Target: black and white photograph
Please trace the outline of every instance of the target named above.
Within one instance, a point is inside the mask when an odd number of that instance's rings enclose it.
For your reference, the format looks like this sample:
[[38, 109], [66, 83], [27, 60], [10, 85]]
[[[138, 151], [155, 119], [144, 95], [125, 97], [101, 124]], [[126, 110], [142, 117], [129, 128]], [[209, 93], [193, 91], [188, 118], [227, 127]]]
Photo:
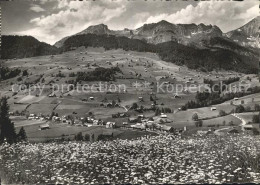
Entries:
[[0, 180], [0, 184], [235, 184], [260, 184], [260, 14], [259, 0], [138, 0], [0, 0]]

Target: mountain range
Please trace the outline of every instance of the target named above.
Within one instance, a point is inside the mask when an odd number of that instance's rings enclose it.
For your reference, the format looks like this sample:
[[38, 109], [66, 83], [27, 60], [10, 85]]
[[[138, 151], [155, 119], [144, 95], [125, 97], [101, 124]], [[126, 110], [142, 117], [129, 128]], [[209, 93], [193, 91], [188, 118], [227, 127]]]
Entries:
[[[131, 39], [135, 39], [144, 40], [148, 43], [155, 44], [171, 41], [175, 41], [184, 44], [188, 44], [190, 40], [191, 42], [195, 41], [200, 37], [209, 37], [222, 36], [222, 31], [216, 26], [200, 24], [199, 25], [193, 24], [173, 24], [163, 20], [157, 23], [145, 24], [141, 27], [134, 30], [131, 30], [126, 28], [123, 30], [110, 30], [107, 25], [102, 24], [91, 26], [84, 30], [74, 35], [94, 34], [99, 35], [106, 35], [123, 36]], [[62, 39], [54, 44], [57, 47], [62, 47], [64, 41], [70, 37], [67, 37]]]
[[153, 52], [157, 53], [163, 60], [181, 65], [186, 65], [191, 68], [198, 68], [208, 70], [219, 68], [234, 70], [244, 72], [257, 72], [258, 63], [260, 55], [259, 35], [260, 17], [258, 16], [240, 28], [227, 33], [223, 33], [220, 28], [214, 25], [194, 24], [173, 24], [163, 20], [157, 23], [146, 24], [136, 29], [110, 30], [107, 25], [102, 24], [90, 26], [86, 29], [76, 34], [64, 38], [57, 42], [52, 46], [38, 41], [32, 37], [14, 36], [3, 36], [2, 41], [2, 58], [19, 58], [64, 52], [80, 46], [104, 47], [106, 49], [114, 49], [121, 48], [125, 50], [129, 50]]

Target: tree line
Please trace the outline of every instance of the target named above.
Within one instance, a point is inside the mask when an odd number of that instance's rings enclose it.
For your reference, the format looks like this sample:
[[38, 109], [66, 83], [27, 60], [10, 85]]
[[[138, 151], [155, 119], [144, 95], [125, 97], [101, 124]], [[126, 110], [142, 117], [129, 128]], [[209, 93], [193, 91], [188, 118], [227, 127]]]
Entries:
[[188, 101], [183, 107], [182, 105], [182, 110], [200, 108], [223, 103], [226, 101], [252, 94], [259, 93], [260, 91], [260, 87], [256, 87], [258, 86], [251, 88], [250, 88], [246, 91], [248, 92], [234, 92], [226, 93], [222, 95], [218, 92], [211, 92], [213, 93], [207, 92], [197, 92], [196, 97], [195, 95], [195, 100]]

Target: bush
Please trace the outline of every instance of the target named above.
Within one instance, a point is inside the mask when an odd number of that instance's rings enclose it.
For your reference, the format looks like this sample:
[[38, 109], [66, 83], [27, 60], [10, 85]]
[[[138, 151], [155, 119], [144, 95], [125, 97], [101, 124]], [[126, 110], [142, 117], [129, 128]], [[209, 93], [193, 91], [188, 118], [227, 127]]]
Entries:
[[90, 135], [88, 134], [87, 133], [84, 137], [85, 141], [90, 141]]
[[83, 137], [82, 132], [80, 132], [76, 135], [75, 136], [75, 140], [78, 141], [83, 141]]
[[227, 115], [227, 114], [224, 110], [220, 110], [219, 113], [220, 118], [221, 117]]
[[241, 113], [245, 112], [245, 110], [244, 106], [240, 105], [236, 107], [235, 112], [237, 113]]
[[196, 112], [192, 117], [193, 122], [194, 121], [198, 121], [199, 118]]

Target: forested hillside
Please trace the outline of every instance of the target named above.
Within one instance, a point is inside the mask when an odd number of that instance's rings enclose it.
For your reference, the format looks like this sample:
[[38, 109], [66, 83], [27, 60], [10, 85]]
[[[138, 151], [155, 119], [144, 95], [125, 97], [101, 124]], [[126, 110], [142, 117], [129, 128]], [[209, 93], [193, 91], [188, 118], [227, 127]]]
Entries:
[[[218, 69], [233, 70], [246, 73], [256, 73], [257, 71], [256, 66], [258, 58], [256, 52], [248, 49], [243, 50], [243, 48], [235, 43], [231, 43], [225, 40], [213, 39], [209, 41], [208, 45], [213, 46], [206, 49], [201, 49], [194, 47], [190, 46], [186, 46], [173, 41], [169, 42], [161, 43], [156, 45], [150, 44], [142, 40], [135, 39], [131, 39], [124, 37], [119, 37], [108, 35], [102, 35], [88, 34], [84, 35], [76, 35], [69, 38], [65, 41], [63, 47], [60, 49], [63, 51], [67, 51], [73, 48], [82, 46], [89, 47], [103, 47], [107, 50], [112, 49], [116, 49], [121, 48], [125, 50], [130, 50], [144, 52], [154, 52], [158, 54], [163, 61], [172, 62], [178, 65], [185, 65], [190, 68], [203, 70], [210, 71], [214, 69]], [[233, 48], [237, 50], [237, 52], [231, 49]], [[247, 52], [247, 55], [243, 54], [243, 52]]]
[[55, 47], [50, 45], [43, 42], [39, 42], [38, 40], [33, 37], [29, 36], [2, 36], [2, 47], [1, 54], [2, 59], [21, 58], [31, 57], [38, 56], [54, 54], [58, 54], [58, 49]]
[[82, 35], [75, 35], [70, 37], [66, 40], [61, 48], [57, 48], [48, 44], [40, 42], [34, 38], [29, 36], [3, 36], [2, 55], [2, 59], [21, 58], [57, 54], [75, 49], [75, 48], [83, 46], [88, 47], [103, 47], [107, 50], [114, 49], [120, 49], [143, 52], [150, 52], [157, 53], [162, 60], [180, 65], [185, 65], [190, 68], [208, 71], [215, 69], [219, 69], [232, 70], [245, 73], [257, 73], [257, 65], [260, 54], [257, 49], [245, 48], [230, 40], [217, 37], [207, 40], [203, 40], [205, 48], [201, 48], [183, 45], [174, 41], [166, 42], [155, 45], [148, 43], [144, 40], [132, 39], [125, 37], [103, 34], [105, 35], [89, 34], [84, 34]]

